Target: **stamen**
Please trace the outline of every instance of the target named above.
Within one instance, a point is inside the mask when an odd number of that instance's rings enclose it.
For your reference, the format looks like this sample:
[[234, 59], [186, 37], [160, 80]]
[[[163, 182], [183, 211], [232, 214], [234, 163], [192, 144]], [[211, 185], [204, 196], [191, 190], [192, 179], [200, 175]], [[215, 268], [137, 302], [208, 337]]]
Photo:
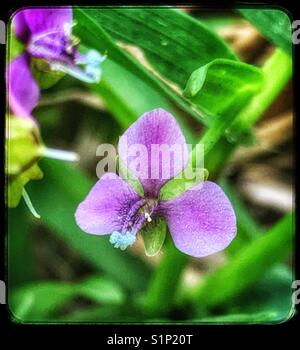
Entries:
[[40, 219], [40, 216], [35, 209], [25, 188], [23, 188], [22, 193], [23, 198], [28, 208], [34, 217], [36, 217], [36, 218]]
[[152, 219], [149, 213], [147, 212], [146, 211], [144, 215], [147, 220], [147, 222], [151, 222], [152, 220]]
[[119, 248], [124, 251], [128, 246], [132, 246], [136, 239], [135, 235], [134, 235], [129, 232], [123, 233], [117, 232], [119, 231], [114, 231], [110, 236], [110, 242], [115, 248]]
[[77, 153], [73, 152], [56, 149], [52, 149], [50, 148], [44, 147], [43, 152], [43, 156], [50, 158], [67, 161], [74, 162], [80, 161], [79, 160], [79, 156]]

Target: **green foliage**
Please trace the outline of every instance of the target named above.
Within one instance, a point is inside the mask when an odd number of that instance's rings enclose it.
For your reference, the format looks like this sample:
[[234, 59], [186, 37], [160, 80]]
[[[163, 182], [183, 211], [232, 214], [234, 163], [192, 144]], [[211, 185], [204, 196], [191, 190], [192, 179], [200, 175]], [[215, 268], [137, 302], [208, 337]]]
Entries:
[[[290, 269], [283, 264], [279, 264], [270, 269], [259, 281], [236, 298], [235, 306], [226, 310], [226, 314], [216, 316], [204, 317], [197, 319], [198, 322], [205, 323], [278, 323], [287, 321], [294, 313], [294, 308], [292, 304], [291, 293], [291, 284], [293, 280], [293, 277]], [[199, 310], [199, 316], [202, 315], [201, 310]]]
[[[93, 186], [93, 182], [83, 172], [79, 171], [76, 167], [60, 161], [45, 159], [41, 160], [41, 166], [47, 175], [39, 184], [39, 186], [30, 186], [29, 192], [40, 214], [43, 219], [43, 223], [54, 233], [71, 247], [76, 252], [98, 269], [105, 272], [118, 281], [129, 290], [134, 291], [141, 291], [145, 289], [147, 285], [147, 278], [149, 275], [149, 268], [138, 259], [129, 254], [123, 254], [122, 251], [114, 249], [110, 243], [107, 236], [100, 237], [89, 235], [81, 231], [75, 222], [74, 214], [78, 205], [85, 197]], [[68, 184], [66, 187], [66, 179], [68, 179]]]
[[263, 74], [259, 69], [251, 65], [226, 59], [216, 59], [197, 69], [191, 74], [184, 91], [184, 95], [197, 105], [203, 113], [212, 118], [221, 117], [226, 113], [235, 114], [238, 109], [245, 105], [250, 98], [262, 88], [263, 82]]
[[183, 88], [190, 74], [200, 66], [204, 65], [217, 58], [237, 59], [235, 55], [227, 45], [214, 33], [199, 21], [181, 11], [170, 8], [149, 8], [145, 9], [141, 8], [111, 8], [96, 11], [93, 9], [86, 9], [85, 13], [102, 26], [113, 39], [140, 47], [149, 61], [155, 68], [155, 69], [167, 79], [172, 81]]
[[124, 293], [118, 284], [101, 276], [92, 276], [78, 283], [54, 282], [45, 282], [35, 283], [16, 289], [9, 299], [9, 305], [10, 311], [15, 320], [19, 322], [45, 322], [45, 320], [52, 320], [61, 308], [72, 300], [79, 297], [83, 297], [100, 304], [111, 305], [118, 305], [124, 301]]
[[202, 308], [214, 306], [227, 302], [258, 281], [261, 276], [266, 273], [271, 266], [285, 258], [290, 253], [293, 242], [294, 233], [293, 220], [293, 213], [289, 214], [267, 232], [243, 247], [229, 262], [208, 276], [203, 283], [187, 292], [195, 302], [199, 304]]
[[39, 131], [35, 123], [30, 118], [21, 118], [12, 116], [7, 119], [6, 150], [7, 158], [6, 169], [6, 173], [8, 177], [8, 184], [7, 203], [8, 207], [15, 207], [19, 204], [24, 186], [31, 180], [38, 180], [42, 178], [43, 174], [37, 164], [37, 162], [43, 153], [43, 146], [40, 139]]
[[288, 14], [282, 9], [240, 9], [239, 12], [249, 21], [268, 39], [275, 45], [283, 49], [287, 54], [292, 55], [292, 47], [291, 20]]
[[[187, 112], [192, 116], [205, 122], [205, 119], [191, 108], [185, 99], [177, 93], [125, 51], [118, 46], [104, 29], [104, 20], [100, 17], [109, 10], [74, 9], [74, 13], [78, 24], [75, 29], [77, 35], [82, 41], [85, 46], [93, 47], [103, 53], [107, 54], [108, 58], [116, 62], [154, 88], [164, 96], [171, 99], [178, 107]], [[203, 60], [200, 60], [198, 50], [195, 51], [194, 56], [197, 55], [197, 64], [195, 68], [199, 67], [201, 63], [205, 64], [212, 59], [218, 58], [227, 58], [234, 59], [235, 57], [225, 44], [215, 34], [211, 32], [196, 21], [187, 16], [172, 10], [166, 10], [164, 18], [159, 20], [169, 21], [167, 19], [173, 16], [178, 21], [182, 21], [192, 30], [196, 25], [202, 36], [202, 40], [197, 42], [204, 42], [204, 46], [201, 47], [201, 51]], [[158, 33], [154, 26], [151, 33], [151, 40], [147, 40], [148, 44], [152, 42], [154, 37], [158, 37], [159, 43], [166, 29], [161, 29]], [[139, 29], [139, 35], [131, 34], [131, 38], [135, 43], [137, 38], [142, 36]], [[181, 46], [177, 44], [178, 37], [170, 47], [174, 49]], [[141, 16], [148, 16], [149, 9], [145, 10], [141, 10]], [[184, 85], [189, 75], [194, 69], [190, 69], [186, 74], [183, 84]], [[190, 52], [184, 52], [184, 62], [190, 56]], [[149, 16], [149, 24], [151, 18], [156, 18], [155, 13]], [[205, 41], [206, 35], [210, 36], [209, 43]], [[168, 68], [168, 75], [172, 74], [170, 68]], [[176, 22], [174, 23], [172, 18], [173, 26], [178, 27]], [[174, 52], [172, 57], [176, 57], [177, 52]], [[138, 16], [138, 11], [133, 13]], [[172, 52], [168, 49], [169, 54]], [[130, 27], [129, 23], [126, 27]], [[114, 12], [111, 15], [113, 18]]]
[[[227, 260], [223, 266], [201, 275], [201, 282], [191, 287], [182, 279], [190, 259], [175, 248], [164, 220], [154, 219], [141, 232], [147, 257], [142, 259], [129, 250], [125, 253], [112, 247], [107, 236], [86, 235], [75, 223], [74, 213], [79, 203], [86, 197], [96, 180], [89, 177], [76, 165], [42, 158], [39, 164], [45, 175], [41, 181], [27, 183], [32, 179], [41, 178], [41, 172], [36, 162], [43, 154], [43, 148], [36, 125], [28, 120], [11, 117], [7, 144], [8, 156], [7, 166], [9, 207], [19, 204], [24, 184], [41, 217], [38, 227], [21, 202], [18, 208], [8, 210], [8, 243], [9, 309], [13, 318], [18, 322], [174, 322], [174, 314], [180, 309], [185, 318], [182, 322], [209, 323], [264, 323], [283, 322], [292, 316], [291, 291], [292, 271], [284, 262], [293, 249], [293, 212], [265, 232], [251, 216], [247, 207], [238, 196], [234, 187], [225, 180], [218, 181], [232, 202], [237, 217], [238, 233], [234, 241], [224, 252]], [[282, 10], [239, 10], [278, 48], [260, 68], [241, 62], [223, 40], [212, 31], [238, 18], [224, 15], [204, 19], [206, 24], [181, 11], [165, 8], [78, 8], [74, 10], [75, 25], [74, 31], [81, 45], [95, 49], [108, 56], [102, 65], [102, 78], [99, 84], [80, 84], [73, 79], [64, 79], [51, 90], [63, 94], [65, 88], [79, 88], [97, 95], [107, 108], [105, 112], [90, 108], [76, 110], [66, 105], [43, 106], [41, 116], [42, 132], [48, 142], [75, 147], [81, 141], [82, 129], [88, 125], [96, 136], [114, 143], [119, 130], [108, 116], [112, 115], [122, 130], [128, 127], [144, 112], [160, 107], [172, 113], [182, 128], [188, 142], [204, 144], [205, 166], [210, 171], [210, 179], [215, 180], [237, 146], [249, 139], [251, 128], [270, 106], [289, 80], [292, 73], [290, 19]], [[38, 278], [32, 231], [41, 231], [45, 228], [88, 266], [90, 275], [71, 282]], [[190, 180], [178, 176], [161, 187], [161, 200], [170, 200], [209, 176], [207, 169], [198, 169], [196, 179]], [[32, 72], [42, 88], [47, 88], [62, 77], [50, 75], [43, 61], [32, 61]], [[14, 57], [24, 49], [12, 35], [10, 45], [10, 58]], [[143, 192], [141, 184], [131, 177], [128, 181], [142, 196]], [[151, 268], [150, 258], [158, 253], [162, 256], [158, 265]], [[189, 166], [194, 166], [196, 147], [191, 156]], [[62, 120], [65, 115], [75, 120], [68, 124]], [[89, 119], [94, 117], [100, 123], [95, 128]], [[121, 163], [118, 174], [125, 176]], [[106, 130], [116, 129], [113, 137]], [[134, 45], [137, 56], [131, 55]], [[78, 139], [73, 140], [78, 131]]]

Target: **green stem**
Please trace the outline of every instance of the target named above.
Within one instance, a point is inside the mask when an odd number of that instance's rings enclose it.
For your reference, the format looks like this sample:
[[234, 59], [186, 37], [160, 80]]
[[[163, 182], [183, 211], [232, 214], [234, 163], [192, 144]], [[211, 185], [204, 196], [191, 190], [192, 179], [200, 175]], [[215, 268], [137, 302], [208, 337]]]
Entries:
[[178, 286], [178, 281], [181, 277], [188, 260], [188, 256], [183, 254], [176, 249], [170, 237], [168, 237], [165, 246], [164, 254], [161, 262], [159, 266], [156, 270], [150, 283], [147, 296], [144, 304], [146, 313], [148, 317], [165, 315], [172, 305], [173, 301], [172, 295], [175, 293]]
[[[239, 113], [232, 126], [243, 132], [250, 128], [262, 115], [273, 102], [290, 78], [292, 73], [292, 62], [289, 56], [279, 49], [276, 49], [274, 53], [271, 57], [265, 64], [262, 69], [265, 75], [265, 86], [263, 90], [253, 98], [249, 104]], [[183, 255], [177, 251], [171, 241], [166, 245], [162, 259], [160, 264], [153, 275], [145, 302], [146, 313], [151, 309], [151, 314], [160, 315], [165, 314], [174, 303], [177, 287], [182, 277], [183, 272], [188, 262], [188, 257]], [[224, 161], [229, 158], [236, 145], [229, 142], [222, 137], [224, 129], [226, 125], [222, 124], [222, 126], [212, 140], [211, 131], [209, 128], [198, 143], [206, 143], [211, 142], [208, 146], [209, 151], [205, 152], [206, 155], [212, 153], [219, 159], [219, 163], [212, 168], [208, 168], [213, 177], [223, 167]], [[206, 157], [210, 159], [215, 157]]]
[[252, 127], [256, 122], [269, 107], [288, 82], [292, 75], [292, 61], [289, 55], [280, 49], [276, 49], [273, 55], [266, 62], [262, 68], [265, 78], [265, 85], [263, 90], [255, 97], [252, 100], [240, 113], [236, 120], [231, 126], [232, 130], [236, 127], [240, 132], [245, 131]]

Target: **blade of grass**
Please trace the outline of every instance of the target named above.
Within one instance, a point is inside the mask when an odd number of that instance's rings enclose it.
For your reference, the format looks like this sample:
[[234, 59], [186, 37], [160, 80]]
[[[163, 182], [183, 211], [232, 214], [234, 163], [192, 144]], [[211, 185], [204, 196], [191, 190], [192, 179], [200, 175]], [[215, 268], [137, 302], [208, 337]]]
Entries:
[[292, 250], [294, 235], [293, 221], [294, 217], [293, 213], [289, 213], [267, 232], [244, 247], [228, 263], [212, 273], [207, 277], [203, 283], [188, 290], [185, 290], [184, 295], [180, 298], [191, 300], [203, 308], [215, 306], [223, 304], [237, 295], [254, 283], [273, 265], [283, 260]]

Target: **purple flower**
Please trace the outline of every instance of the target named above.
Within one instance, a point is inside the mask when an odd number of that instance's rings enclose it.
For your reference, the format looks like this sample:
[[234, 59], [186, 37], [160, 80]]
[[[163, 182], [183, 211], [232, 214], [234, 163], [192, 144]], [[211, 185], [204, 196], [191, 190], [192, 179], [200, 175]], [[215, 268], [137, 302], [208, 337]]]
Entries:
[[32, 59], [41, 59], [45, 61], [49, 64], [50, 69], [67, 73], [85, 82], [96, 82], [100, 80], [101, 71], [99, 65], [103, 61], [104, 57], [94, 50], [90, 50], [84, 55], [78, 52], [78, 45], [72, 38], [72, 26], [73, 20], [71, 7], [62, 9], [25, 9], [20, 11], [14, 16], [13, 21], [15, 31], [17, 38], [23, 42], [25, 46], [25, 52], [13, 60], [8, 66], [9, 98], [10, 108], [15, 115], [20, 116], [30, 116], [33, 109], [38, 103], [40, 92], [38, 85], [32, 75], [30, 67]]
[[[196, 257], [203, 257], [224, 249], [232, 240], [236, 233], [236, 217], [230, 202], [221, 188], [213, 182], [205, 181], [196, 185], [177, 197], [168, 201], [160, 199], [160, 191], [163, 184], [181, 172], [187, 163], [187, 146], [183, 135], [176, 121], [172, 115], [161, 109], [156, 109], [143, 115], [134, 123], [127, 130], [120, 139], [118, 147], [120, 159], [130, 171], [134, 173], [144, 187], [144, 196], [140, 195], [125, 181], [115, 174], [107, 173], [95, 185], [85, 199], [78, 207], [75, 215], [76, 221], [82, 230], [90, 234], [103, 235], [111, 234], [110, 241], [114, 246], [123, 250], [134, 243], [136, 236], [145, 225], [153, 225], [157, 221], [152, 218], [164, 218], [167, 222], [170, 233], [177, 248], [184, 253]], [[143, 178], [133, 165], [132, 159], [126, 152], [127, 145], [140, 144], [146, 146], [149, 160], [151, 156], [151, 145], [159, 145], [166, 144], [170, 146], [177, 144], [182, 147], [185, 161], [183, 165], [175, 159], [171, 160], [170, 178], [164, 179], [160, 171], [157, 179]], [[160, 159], [156, 166], [161, 169], [165, 166]], [[147, 166], [150, 174], [152, 169], [147, 162]]]

